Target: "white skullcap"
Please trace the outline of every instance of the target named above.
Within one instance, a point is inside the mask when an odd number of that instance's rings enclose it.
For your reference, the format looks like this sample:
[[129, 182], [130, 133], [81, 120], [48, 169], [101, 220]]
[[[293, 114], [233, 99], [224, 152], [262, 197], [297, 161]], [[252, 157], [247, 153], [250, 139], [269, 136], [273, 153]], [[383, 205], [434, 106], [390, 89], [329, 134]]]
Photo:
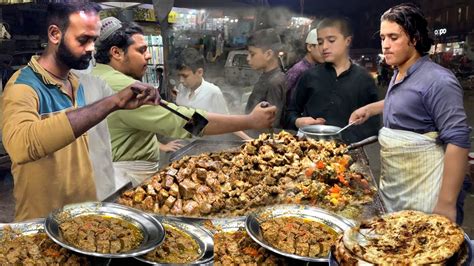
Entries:
[[318, 44], [317, 37], [317, 29], [312, 29], [308, 34], [306, 39], [306, 43], [309, 44]]
[[122, 22], [116, 18], [114, 17], [108, 17], [102, 20], [101, 21], [102, 25], [100, 31], [100, 35], [98, 39], [99, 43], [105, 40], [113, 33], [122, 27]]

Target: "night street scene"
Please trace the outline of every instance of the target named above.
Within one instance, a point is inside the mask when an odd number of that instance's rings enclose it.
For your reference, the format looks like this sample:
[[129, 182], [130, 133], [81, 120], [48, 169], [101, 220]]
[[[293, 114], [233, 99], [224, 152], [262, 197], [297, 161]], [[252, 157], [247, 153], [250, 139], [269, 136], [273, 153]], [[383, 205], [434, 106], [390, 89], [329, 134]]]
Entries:
[[149, 264], [224, 265], [474, 265], [474, 140], [474, 0], [377, 1], [373, 0], [139, 0], [135, 1], [37, 0], [0, 0], [0, 265], [144, 265]]

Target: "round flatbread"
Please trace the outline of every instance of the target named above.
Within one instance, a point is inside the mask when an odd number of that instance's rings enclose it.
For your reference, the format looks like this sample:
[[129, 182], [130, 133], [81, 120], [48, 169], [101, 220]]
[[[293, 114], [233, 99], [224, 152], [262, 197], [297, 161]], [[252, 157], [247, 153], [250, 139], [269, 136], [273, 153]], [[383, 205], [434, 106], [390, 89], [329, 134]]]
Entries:
[[345, 247], [356, 256], [368, 262], [376, 264], [407, 265], [420, 264], [437, 264], [445, 261], [454, 255], [459, 249], [464, 240], [464, 233], [460, 227], [443, 216], [432, 214], [427, 214], [417, 211], [400, 211], [366, 221], [344, 233], [343, 240]]

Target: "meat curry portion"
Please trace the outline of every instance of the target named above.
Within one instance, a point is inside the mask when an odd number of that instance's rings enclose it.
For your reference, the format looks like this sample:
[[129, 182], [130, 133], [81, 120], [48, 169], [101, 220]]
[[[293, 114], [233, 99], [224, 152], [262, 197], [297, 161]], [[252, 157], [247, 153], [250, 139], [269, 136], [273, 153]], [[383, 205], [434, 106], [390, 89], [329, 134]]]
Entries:
[[143, 240], [143, 236], [141, 232], [136, 226], [129, 222], [118, 218], [108, 216], [96, 215], [81, 215], [68, 220], [60, 224], [61, 234], [66, 241], [73, 246], [85, 251], [92, 252], [113, 254], [126, 252], [139, 246]]
[[284, 131], [275, 136], [276, 141], [271, 141], [268, 134], [262, 134], [259, 138], [245, 144], [237, 151], [214, 153], [207, 153], [195, 156], [187, 156], [173, 163], [134, 189], [123, 192], [117, 203], [164, 215], [206, 216], [223, 217], [244, 215], [261, 206], [283, 203], [304, 203], [332, 210], [336, 212], [341, 211], [350, 205], [361, 205], [372, 201], [375, 190], [363, 175], [348, 169], [353, 159], [347, 152], [346, 145], [332, 141], [298, 140], [292, 135]]
[[19, 235], [13, 231], [10, 227], [6, 227], [3, 232], [3, 236], [0, 240], [0, 265], [90, 265], [86, 257], [77, 255], [71, 252], [55, 243], [48, 237], [46, 233], [38, 233], [27, 235]]
[[284, 252], [307, 257], [323, 258], [328, 256], [331, 246], [335, 244], [338, 235], [331, 227], [319, 222], [297, 217], [280, 217], [265, 221], [261, 224], [261, 228], [264, 240], [274, 247]]
[[244, 230], [240, 230], [233, 232], [219, 232], [214, 235], [214, 266], [235, 265], [288, 265], [285, 259], [271, 253], [252, 240]]
[[166, 234], [164, 242], [158, 247], [144, 256], [147, 260], [160, 263], [171, 263], [184, 264], [189, 263], [195, 261], [200, 258], [201, 252], [199, 245], [195, 239], [190, 235], [183, 231], [174, 227], [168, 225], [164, 225], [165, 230]]

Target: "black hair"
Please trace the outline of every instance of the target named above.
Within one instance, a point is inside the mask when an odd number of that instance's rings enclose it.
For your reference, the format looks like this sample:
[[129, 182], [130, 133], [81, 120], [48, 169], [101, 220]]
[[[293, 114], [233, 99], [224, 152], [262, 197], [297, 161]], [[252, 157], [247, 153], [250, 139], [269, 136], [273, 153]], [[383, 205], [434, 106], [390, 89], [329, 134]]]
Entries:
[[278, 33], [272, 28], [266, 28], [268, 29], [263, 29], [256, 31], [250, 35], [248, 39], [247, 46], [254, 46], [261, 49], [265, 51], [270, 49], [274, 52], [277, 57], [278, 53], [282, 48], [282, 42], [280, 37]]
[[415, 47], [418, 52], [422, 55], [427, 54], [433, 44], [433, 40], [430, 36], [430, 31], [428, 27], [428, 23], [421, 9], [416, 5], [412, 3], [405, 3], [393, 7], [387, 10], [381, 17], [381, 21], [387, 21], [394, 22], [401, 26], [405, 32], [409, 37], [411, 41], [416, 41]]
[[56, 25], [62, 32], [66, 31], [69, 25], [69, 18], [71, 14], [82, 11], [87, 12], [92, 12], [97, 13], [101, 11], [100, 5], [96, 3], [80, 1], [64, 1], [66, 2], [49, 3], [47, 9], [47, 15], [46, 19], [47, 23], [47, 28], [52, 25]]
[[353, 32], [352, 28], [348, 19], [344, 17], [339, 17], [335, 16], [337, 17], [331, 17], [325, 18], [318, 23], [317, 28], [320, 29], [330, 27], [338, 27], [344, 37], [351, 37], [353, 36]]
[[204, 69], [204, 59], [203, 55], [193, 48], [185, 48], [178, 57], [176, 65], [176, 69], [179, 70], [183, 70], [187, 68], [192, 69], [193, 73], [197, 71], [196, 70], [200, 68]]
[[123, 22], [121, 28], [115, 31], [111, 34], [106, 39], [96, 43], [96, 51], [95, 58], [98, 63], [107, 64], [110, 62], [110, 49], [115, 46], [125, 51], [123, 52], [127, 54], [128, 47], [134, 43], [132, 36], [135, 34], [139, 34], [144, 35], [143, 29], [137, 24], [132, 22]]

